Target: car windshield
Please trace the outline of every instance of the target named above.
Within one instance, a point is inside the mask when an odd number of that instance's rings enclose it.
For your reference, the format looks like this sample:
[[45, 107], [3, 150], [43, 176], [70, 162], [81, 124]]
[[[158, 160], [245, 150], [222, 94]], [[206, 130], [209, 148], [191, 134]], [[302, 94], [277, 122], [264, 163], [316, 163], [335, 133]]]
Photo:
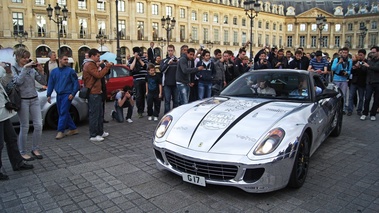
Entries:
[[130, 71], [124, 67], [120, 66], [113, 66], [109, 77], [112, 78], [123, 77], [130, 76]]
[[229, 96], [246, 97], [253, 97], [270, 98], [302, 100], [310, 100], [311, 92], [309, 85], [309, 76], [298, 72], [272, 71], [260, 71], [258, 72], [250, 72], [245, 74], [237, 79], [221, 92], [221, 95]]

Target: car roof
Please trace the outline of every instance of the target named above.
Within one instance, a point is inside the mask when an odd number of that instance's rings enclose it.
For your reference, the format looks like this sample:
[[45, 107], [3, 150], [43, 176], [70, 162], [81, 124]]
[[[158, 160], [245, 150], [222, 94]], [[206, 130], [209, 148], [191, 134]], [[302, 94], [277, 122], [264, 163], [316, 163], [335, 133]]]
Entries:
[[316, 76], [321, 76], [315, 72], [311, 72], [307, 70], [290, 69], [261, 69], [257, 70], [253, 70], [249, 72], [287, 72], [287, 73], [289, 72], [296, 73], [304, 75], [307, 75], [311, 77]]

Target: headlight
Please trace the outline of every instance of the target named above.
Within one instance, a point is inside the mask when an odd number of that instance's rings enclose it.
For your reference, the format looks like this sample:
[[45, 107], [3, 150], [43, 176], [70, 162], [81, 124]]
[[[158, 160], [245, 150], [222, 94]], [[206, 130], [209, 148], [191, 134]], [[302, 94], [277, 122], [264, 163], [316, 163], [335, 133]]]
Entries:
[[284, 130], [280, 128], [276, 128], [276, 129], [271, 130], [264, 138], [260, 144], [258, 145], [254, 151], [254, 154], [257, 155], [263, 155], [268, 154], [274, 151], [280, 143], [284, 137], [285, 135], [285, 134]]
[[173, 118], [172, 117], [171, 115], [166, 115], [168, 116], [163, 117], [158, 125], [157, 129], [156, 130], [156, 134], [155, 132], [156, 137], [160, 138], [164, 136], [168, 128], [171, 123]]

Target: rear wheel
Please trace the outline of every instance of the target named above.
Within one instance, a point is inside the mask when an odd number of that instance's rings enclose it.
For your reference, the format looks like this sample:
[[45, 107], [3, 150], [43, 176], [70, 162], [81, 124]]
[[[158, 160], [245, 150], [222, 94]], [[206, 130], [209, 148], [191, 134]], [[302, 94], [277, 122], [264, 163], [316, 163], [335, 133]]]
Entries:
[[[53, 129], [57, 129], [59, 117], [59, 116], [56, 104], [54, 106], [50, 108], [45, 118], [47, 126]], [[77, 111], [75, 107], [71, 105], [69, 112], [71, 117], [73, 120], [76, 125], [79, 121], [79, 116]]]
[[295, 161], [292, 170], [290, 179], [288, 185], [293, 188], [300, 188], [304, 183], [308, 172], [309, 166], [309, 161], [310, 157], [309, 148], [310, 141], [309, 137], [307, 133], [304, 133], [303, 137], [301, 138], [299, 146], [297, 152]]

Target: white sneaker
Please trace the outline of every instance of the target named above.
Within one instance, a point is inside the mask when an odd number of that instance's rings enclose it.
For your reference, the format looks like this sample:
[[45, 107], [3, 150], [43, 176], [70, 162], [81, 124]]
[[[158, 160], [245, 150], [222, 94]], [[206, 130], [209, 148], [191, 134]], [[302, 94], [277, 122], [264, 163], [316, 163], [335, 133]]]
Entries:
[[376, 121], [376, 117], [375, 116], [371, 116], [370, 119], [372, 121]]
[[362, 115], [360, 118], [360, 120], [365, 120], [366, 119], [366, 115]]
[[129, 117], [126, 121], [129, 123], [133, 123], [133, 119], [132, 121]]
[[158, 117], [154, 117], [154, 121], [158, 121]]
[[152, 116], [149, 116], [148, 119], [150, 122], [152, 120]]
[[95, 136], [97, 137], [92, 137], [91, 136], [90, 141], [99, 142], [104, 140], [104, 138], [100, 136]]
[[103, 132], [102, 136], [98, 136], [104, 138], [110, 135], [109, 134], [108, 132]]

